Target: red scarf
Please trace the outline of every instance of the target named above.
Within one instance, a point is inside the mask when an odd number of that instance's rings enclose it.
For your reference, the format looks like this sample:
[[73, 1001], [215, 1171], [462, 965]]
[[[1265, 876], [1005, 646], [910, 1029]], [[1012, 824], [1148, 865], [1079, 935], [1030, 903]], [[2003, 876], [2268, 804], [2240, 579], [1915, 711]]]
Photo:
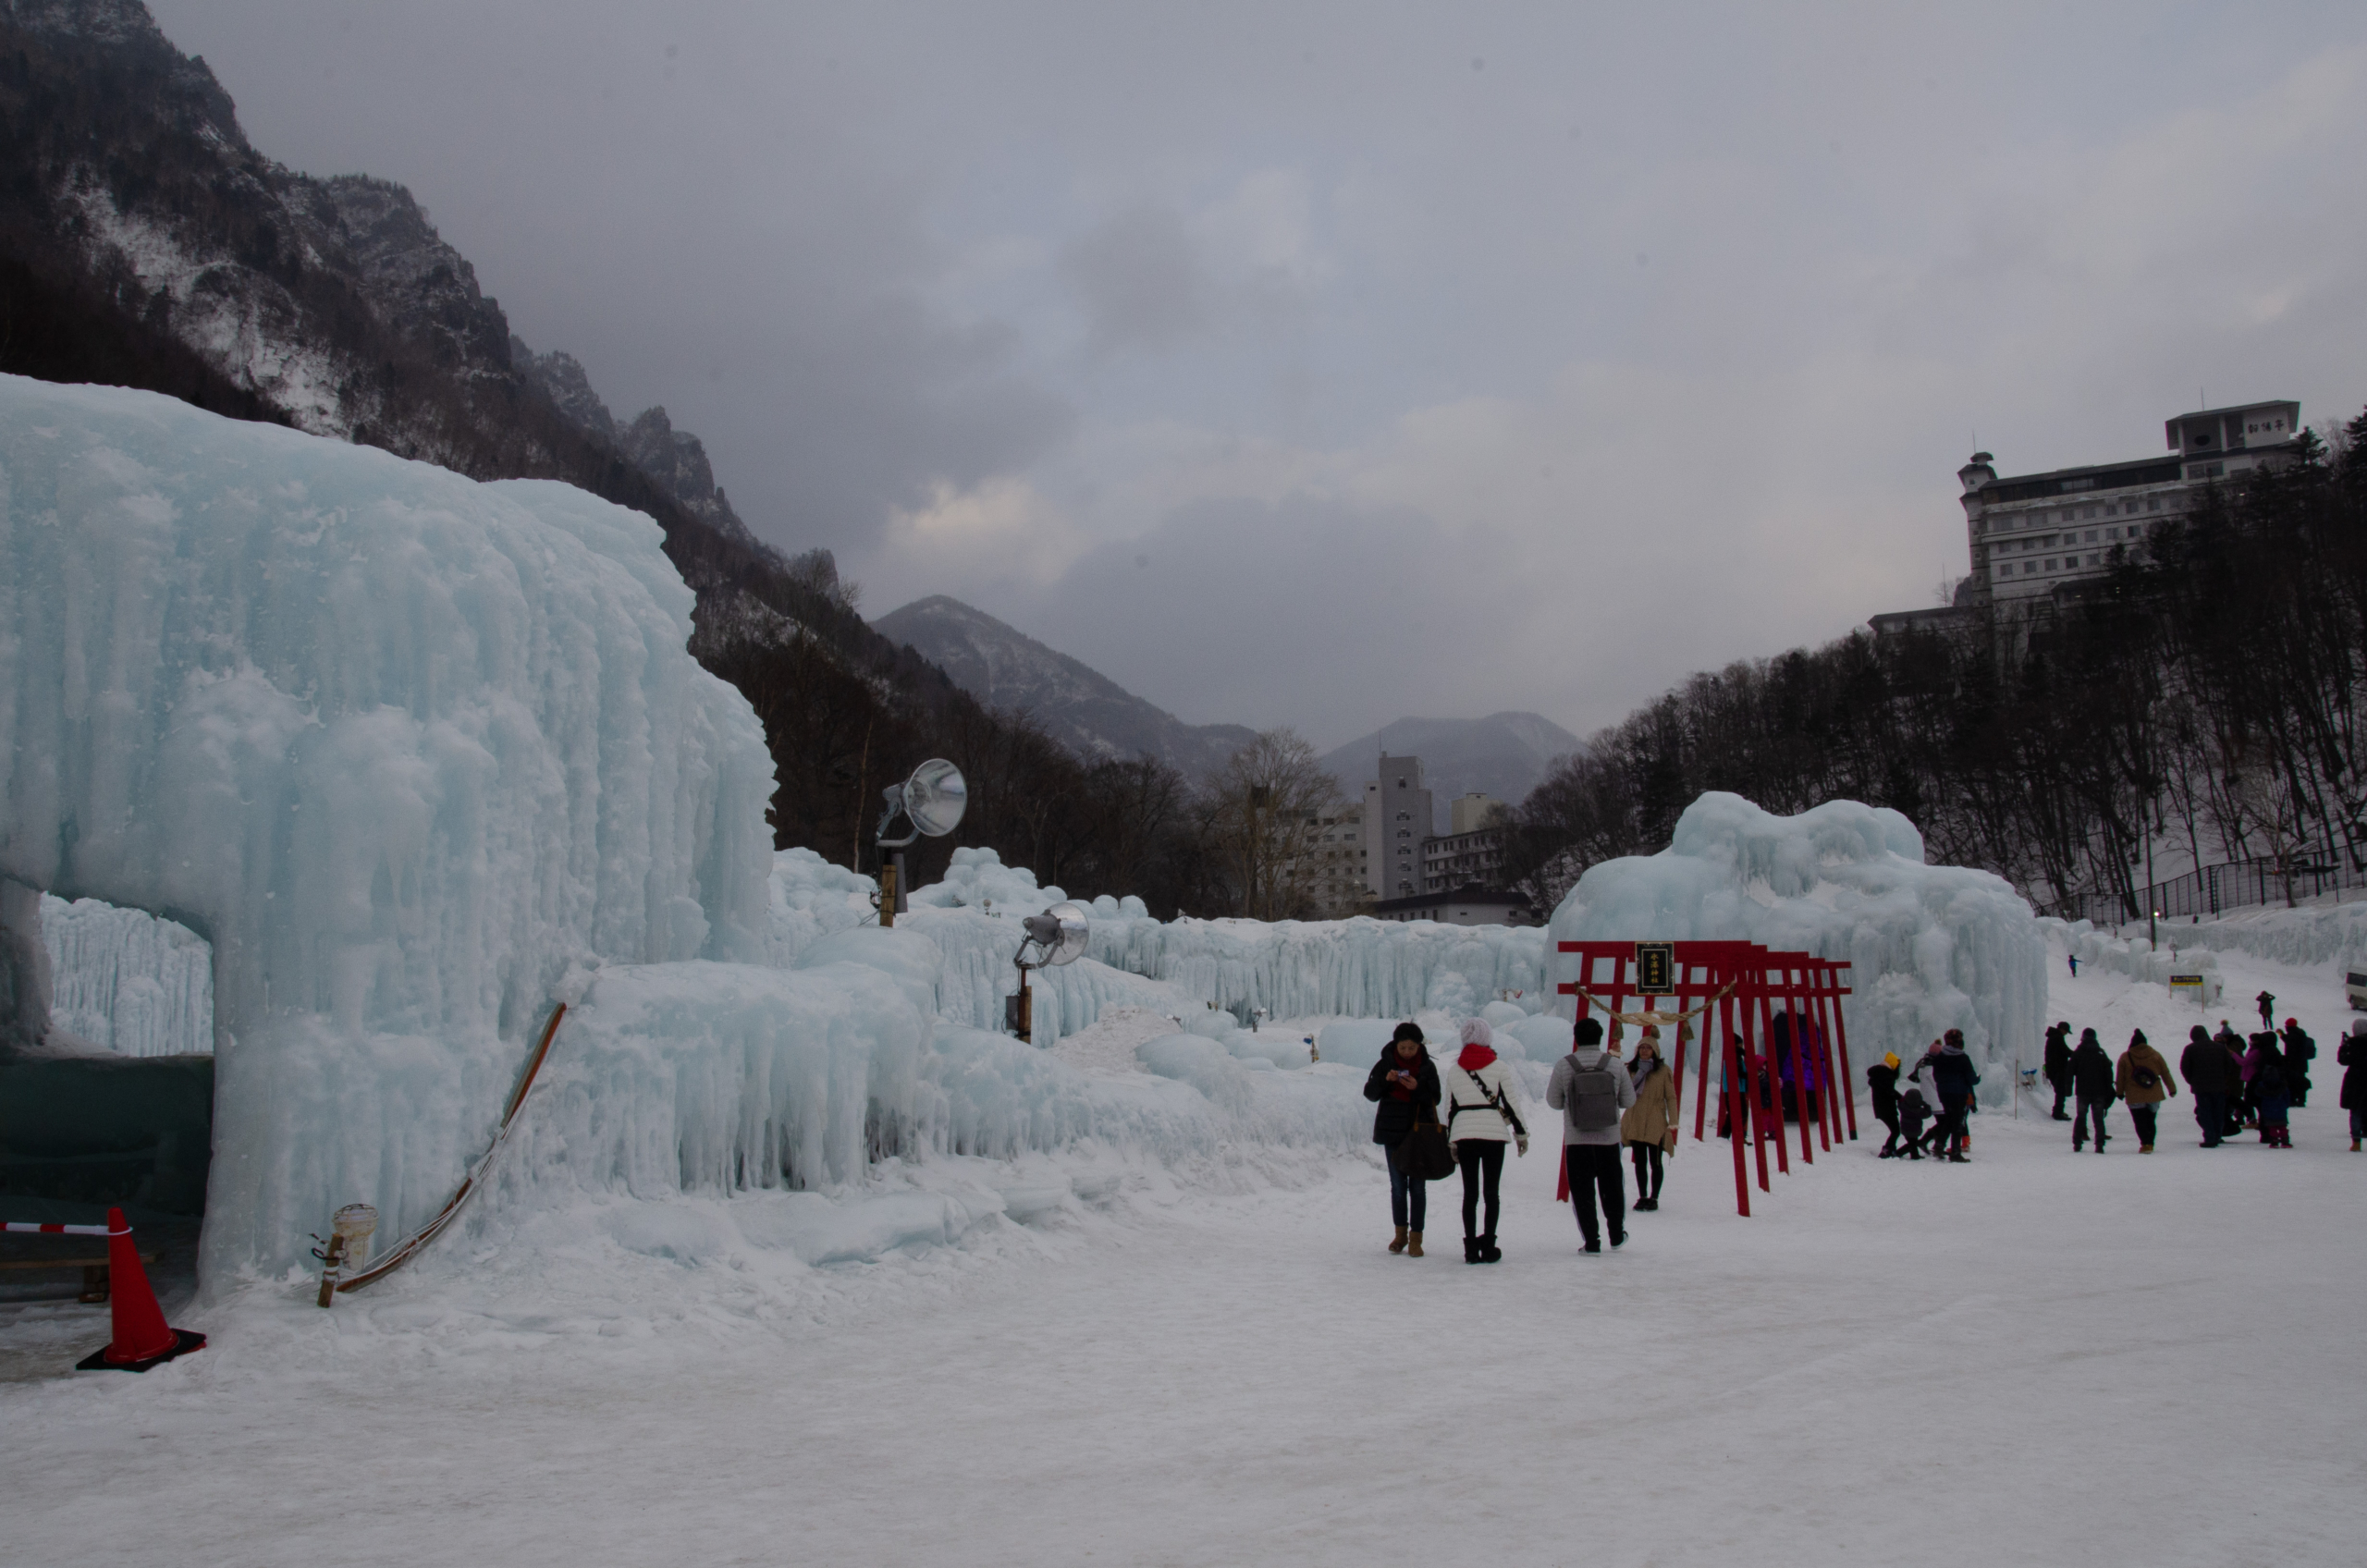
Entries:
[[[1418, 1067], [1423, 1056], [1419, 1051], [1411, 1059], [1403, 1058], [1392, 1044], [1389, 1055], [1389, 1070], [1392, 1072], [1401, 1071], [1416, 1075], [1418, 1084]], [[1391, 1080], [1389, 1090], [1390, 1096], [1400, 1101], [1412, 1099], [1413, 1088]]]
[[1496, 1060], [1496, 1054], [1490, 1047], [1473, 1043], [1464, 1046], [1457, 1060], [1457, 1065], [1464, 1070], [1476, 1071], [1484, 1067]]

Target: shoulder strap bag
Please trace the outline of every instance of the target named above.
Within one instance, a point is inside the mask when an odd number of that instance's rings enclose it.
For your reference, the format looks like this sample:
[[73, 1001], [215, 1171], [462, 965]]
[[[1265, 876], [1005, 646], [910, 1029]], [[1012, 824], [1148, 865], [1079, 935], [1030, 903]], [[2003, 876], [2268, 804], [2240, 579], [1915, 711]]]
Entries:
[[[1466, 1072], [1481, 1089], [1486, 1096], [1482, 1106], [1494, 1109], [1504, 1120], [1518, 1136], [1525, 1139], [1528, 1136], [1527, 1129], [1518, 1117], [1510, 1108], [1501, 1091], [1490, 1089], [1477, 1070], [1466, 1068]], [[1471, 1107], [1475, 1109], [1484, 1107]]]

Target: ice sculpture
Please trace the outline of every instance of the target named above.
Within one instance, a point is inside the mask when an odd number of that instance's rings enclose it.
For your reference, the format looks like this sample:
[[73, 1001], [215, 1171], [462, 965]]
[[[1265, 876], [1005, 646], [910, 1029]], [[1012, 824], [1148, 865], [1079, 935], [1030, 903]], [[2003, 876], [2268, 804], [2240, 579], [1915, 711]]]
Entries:
[[1901, 813], [1844, 801], [1829, 802], [1793, 817], [1776, 816], [1729, 792], [1702, 794], [1680, 817], [1669, 848], [1652, 856], [1616, 859], [1591, 866], [1557, 909], [1550, 926], [1553, 939], [1736, 939], [1849, 962], [1853, 995], [1845, 1002], [1851, 1052], [1859, 1069], [1892, 1049], [1910, 1061], [1947, 1028], [1960, 1028], [1984, 1072], [1983, 1101], [2003, 1104], [2017, 1047], [2028, 1055], [2044, 1030], [2047, 978], [2045, 942], [2030, 908], [2004, 879], [1985, 871], [1925, 864], [1920, 833]]

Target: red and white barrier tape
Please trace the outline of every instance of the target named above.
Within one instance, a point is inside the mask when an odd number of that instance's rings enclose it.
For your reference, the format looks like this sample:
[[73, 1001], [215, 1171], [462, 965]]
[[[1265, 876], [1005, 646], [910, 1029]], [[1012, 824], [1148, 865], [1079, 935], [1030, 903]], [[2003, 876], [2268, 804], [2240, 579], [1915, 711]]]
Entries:
[[128, 1235], [131, 1233], [129, 1226], [120, 1231], [112, 1231], [105, 1225], [80, 1225], [29, 1222], [0, 1222], [0, 1231], [18, 1233], [60, 1234], [106, 1237], [116, 1235]]

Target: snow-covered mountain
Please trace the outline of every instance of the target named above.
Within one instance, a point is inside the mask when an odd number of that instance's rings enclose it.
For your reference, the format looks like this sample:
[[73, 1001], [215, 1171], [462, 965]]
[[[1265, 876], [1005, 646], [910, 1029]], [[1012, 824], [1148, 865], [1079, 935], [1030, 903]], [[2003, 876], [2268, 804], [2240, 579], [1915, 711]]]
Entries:
[[907, 605], [872, 622], [875, 630], [943, 668], [962, 689], [992, 706], [1025, 713], [1059, 741], [1087, 758], [1154, 755], [1195, 779], [1203, 778], [1256, 733], [1239, 725], [1191, 726], [1080, 662], [1035, 640], [999, 619], [950, 596], [933, 595]]
[[1553, 758], [1580, 750], [1578, 737], [1532, 711], [1506, 711], [1474, 719], [1403, 718], [1338, 748], [1321, 760], [1353, 799], [1359, 795], [1364, 783], [1374, 777], [1380, 754], [1419, 756], [1433, 798], [1439, 833], [1448, 828], [1447, 807], [1455, 796], [1477, 791], [1515, 806], [1541, 780]]

